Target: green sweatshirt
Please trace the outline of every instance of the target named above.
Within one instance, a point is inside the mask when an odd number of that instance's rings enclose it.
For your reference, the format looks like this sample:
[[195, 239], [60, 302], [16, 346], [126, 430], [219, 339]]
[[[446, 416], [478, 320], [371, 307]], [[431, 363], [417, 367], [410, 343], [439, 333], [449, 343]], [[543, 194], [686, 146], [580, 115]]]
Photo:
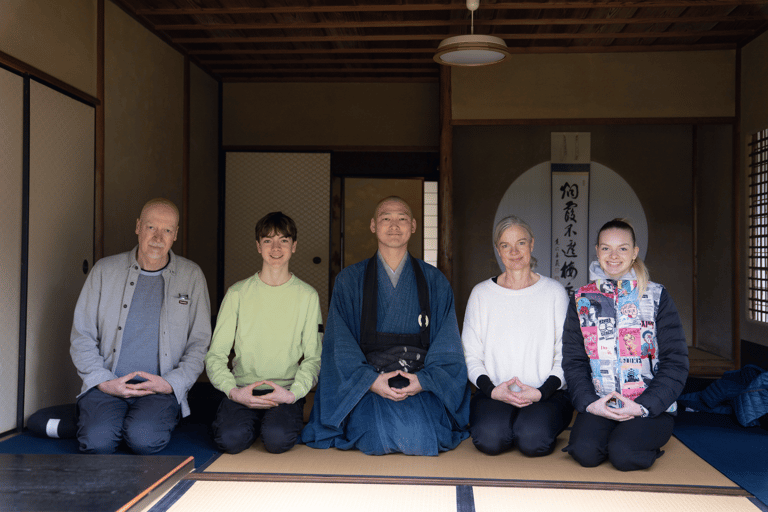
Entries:
[[[265, 285], [256, 274], [231, 286], [222, 302], [210, 348], [205, 359], [207, 374], [212, 384], [227, 395], [234, 387], [242, 387], [261, 380], [269, 380], [291, 391], [299, 399], [307, 395], [316, 382], [319, 374], [322, 342], [321, 326], [322, 320], [318, 295], [315, 289], [294, 275], [285, 283], [276, 287]], [[233, 345], [235, 354], [231, 371], [228, 365], [229, 358]], [[266, 390], [270, 386], [258, 386]]]

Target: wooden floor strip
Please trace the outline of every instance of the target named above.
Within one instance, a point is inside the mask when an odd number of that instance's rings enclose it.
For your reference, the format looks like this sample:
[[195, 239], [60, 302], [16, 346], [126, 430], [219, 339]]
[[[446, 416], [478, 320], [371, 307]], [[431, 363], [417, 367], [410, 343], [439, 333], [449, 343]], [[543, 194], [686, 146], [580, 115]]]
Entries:
[[751, 494], [737, 486], [723, 486], [629, 483], [583, 481], [529, 480], [425, 477], [402, 477], [363, 475], [288, 474], [215, 472], [204, 472], [185, 475], [185, 480], [221, 482], [323, 483], [332, 484], [440, 485], [445, 486], [472, 486], [551, 489], [598, 490], [649, 492], [749, 497]]
[[194, 468], [194, 457], [187, 457], [184, 461], [180, 463], [146, 488], [122, 507], [118, 508], [116, 512], [125, 512], [132, 507], [153, 495], [161, 494], [172, 488], [179, 480], [178, 475], [188, 473]]

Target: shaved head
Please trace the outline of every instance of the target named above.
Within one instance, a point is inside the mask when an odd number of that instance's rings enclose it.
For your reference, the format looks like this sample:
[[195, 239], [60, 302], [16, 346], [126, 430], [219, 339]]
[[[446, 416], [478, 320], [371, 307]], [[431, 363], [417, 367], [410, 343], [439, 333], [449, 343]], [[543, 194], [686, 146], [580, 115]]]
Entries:
[[378, 202], [374, 211], [374, 219], [378, 217], [379, 212], [381, 208], [385, 203], [392, 202], [396, 202], [402, 204], [405, 208], [409, 216], [413, 218], [412, 212], [407, 202], [403, 199], [398, 196], [390, 196], [383, 199]]

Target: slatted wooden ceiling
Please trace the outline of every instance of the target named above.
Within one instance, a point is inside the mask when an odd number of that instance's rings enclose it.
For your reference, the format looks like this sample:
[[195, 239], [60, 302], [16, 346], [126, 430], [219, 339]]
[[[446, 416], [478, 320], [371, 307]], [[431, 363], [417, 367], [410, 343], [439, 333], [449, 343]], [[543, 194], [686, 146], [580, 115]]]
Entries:
[[[441, 39], [470, 32], [470, 15], [464, 0], [151, 0], [113, 0], [117, 4], [191, 58], [206, 71], [225, 82], [252, 81], [437, 81], [440, 66], [431, 59]], [[550, 0], [510, 2], [483, 0], [475, 13], [474, 30], [476, 34], [492, 34], [505, 40], [512, 53], [559, 53], [712, 50], [739, 48], [768, 29], [768, 0], [598, 0], [584, 1]]]

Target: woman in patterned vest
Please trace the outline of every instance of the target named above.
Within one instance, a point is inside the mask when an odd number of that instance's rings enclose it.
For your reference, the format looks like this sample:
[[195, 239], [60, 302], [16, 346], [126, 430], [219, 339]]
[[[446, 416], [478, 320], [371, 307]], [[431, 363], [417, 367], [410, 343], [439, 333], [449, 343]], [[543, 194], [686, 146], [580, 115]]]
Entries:
[[689, 366], [686, 340], [675, 304], [663, 286], [650, 281], [647, 269], [639, 258], [634, 229], [624, 219], [613, 219], [600, 229], [596, 246], [597, 260], [590, 265], [590, 283], [578, 289], [570, 301], [563, 334], [563, 370], [573, 405], [578, 412], [566, 451], [584, 467], [595, 467], [608, 458], [617, 469], [626, 471], [649, 468], [663, 453], [661, 449], [671, 437], [677, 408], [676, 401], [686, 381]]

